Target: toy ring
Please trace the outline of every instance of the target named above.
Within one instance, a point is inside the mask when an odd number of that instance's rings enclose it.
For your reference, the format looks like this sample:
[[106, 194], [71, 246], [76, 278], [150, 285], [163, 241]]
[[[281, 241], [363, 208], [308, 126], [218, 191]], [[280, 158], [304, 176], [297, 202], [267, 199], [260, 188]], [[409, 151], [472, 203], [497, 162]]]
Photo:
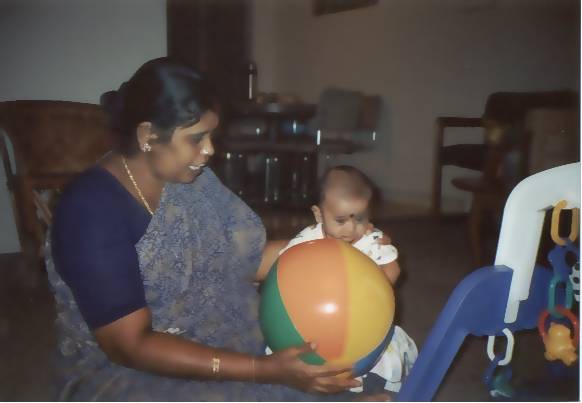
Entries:
[[[577, 346], [579, 341], [579, 326], [578, 321], [575, 315], [571, 311], [560, 305], [556, 305], [555, 308], [556, 310], [568, 318], [571, 322], [574, 333], [572, 340], [574, 346]], [[547, 333], [545, 327], [545, 323], [550, 313], [548, 310], [544, 310], [540, 316], [538, 320], [538, 330], [543, 340], [545, 340]]]
[[[562, 246], [566, 244], [566, 241], [560, 237], [559, 232], [560, 213], [566, 206], [566, 201], [562, 200], [556, 204], [552, 212], [551, 227], [551, 237], [554, 243]], [[570, 233], [567, 238], [574, 242], [578, 236], [579, 230], [579, 208], [572, 208], [572, 220], [571, 224]]]

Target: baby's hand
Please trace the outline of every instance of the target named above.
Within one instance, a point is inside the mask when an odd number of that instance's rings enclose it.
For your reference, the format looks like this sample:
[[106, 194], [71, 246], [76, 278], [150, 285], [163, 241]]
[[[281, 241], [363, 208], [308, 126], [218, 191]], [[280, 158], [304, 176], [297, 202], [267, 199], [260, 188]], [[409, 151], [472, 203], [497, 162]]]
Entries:
[[[377, 243], [381, 245], [388, 245], [392, 244], [391, 238], [384, 230], [383, 235], [383, 237], [376, 240], [376, 244]], [[366, 231], [366, 235], [370, 234], [374, 231], [375, 227], [372, 222], [368, 224], [368, 228]]]

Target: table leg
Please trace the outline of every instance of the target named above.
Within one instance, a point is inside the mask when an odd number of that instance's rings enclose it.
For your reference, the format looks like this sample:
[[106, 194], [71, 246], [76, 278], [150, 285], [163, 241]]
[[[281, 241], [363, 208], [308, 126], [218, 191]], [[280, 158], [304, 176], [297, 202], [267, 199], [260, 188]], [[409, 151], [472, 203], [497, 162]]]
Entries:
[[271, 143], [276, 143], [278, 139], [279, 124], [279, 120], [277, 117], [269, 116], [267, 118], [266, 116], [267, 134], [268, 138]]

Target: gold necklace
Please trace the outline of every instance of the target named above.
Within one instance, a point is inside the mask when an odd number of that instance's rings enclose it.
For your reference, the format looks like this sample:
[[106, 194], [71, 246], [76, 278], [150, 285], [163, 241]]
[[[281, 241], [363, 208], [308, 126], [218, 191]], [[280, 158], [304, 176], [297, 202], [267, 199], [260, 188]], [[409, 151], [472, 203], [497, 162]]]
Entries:
[[129, 178], [133, 184], [135, 189], [137, 192], [141, 200], [149, 213], [149, 214], [153, 216], [153, 212], [149, 205], [149, 204], [143, 195], [134, 178], [127, 164], [126, 158], [122, 156], [122, 161]]

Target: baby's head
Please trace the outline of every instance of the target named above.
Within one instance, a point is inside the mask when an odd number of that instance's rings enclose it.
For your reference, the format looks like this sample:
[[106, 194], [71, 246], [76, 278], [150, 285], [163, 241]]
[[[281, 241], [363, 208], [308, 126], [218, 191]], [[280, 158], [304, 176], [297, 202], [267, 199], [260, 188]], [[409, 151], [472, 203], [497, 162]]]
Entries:
[[321, 223], [325, 237], [339, 239], [351, 243], [358, 241], [367, 231], [369, 223], [369, 206], [373, 195], [374, 187], [369, 178], [356, 168], [349, 166], [338, 166], [328, 170], [321, 179], [319, 187], [319, 198], [318, 205], [311, 206], [316, 222]]

